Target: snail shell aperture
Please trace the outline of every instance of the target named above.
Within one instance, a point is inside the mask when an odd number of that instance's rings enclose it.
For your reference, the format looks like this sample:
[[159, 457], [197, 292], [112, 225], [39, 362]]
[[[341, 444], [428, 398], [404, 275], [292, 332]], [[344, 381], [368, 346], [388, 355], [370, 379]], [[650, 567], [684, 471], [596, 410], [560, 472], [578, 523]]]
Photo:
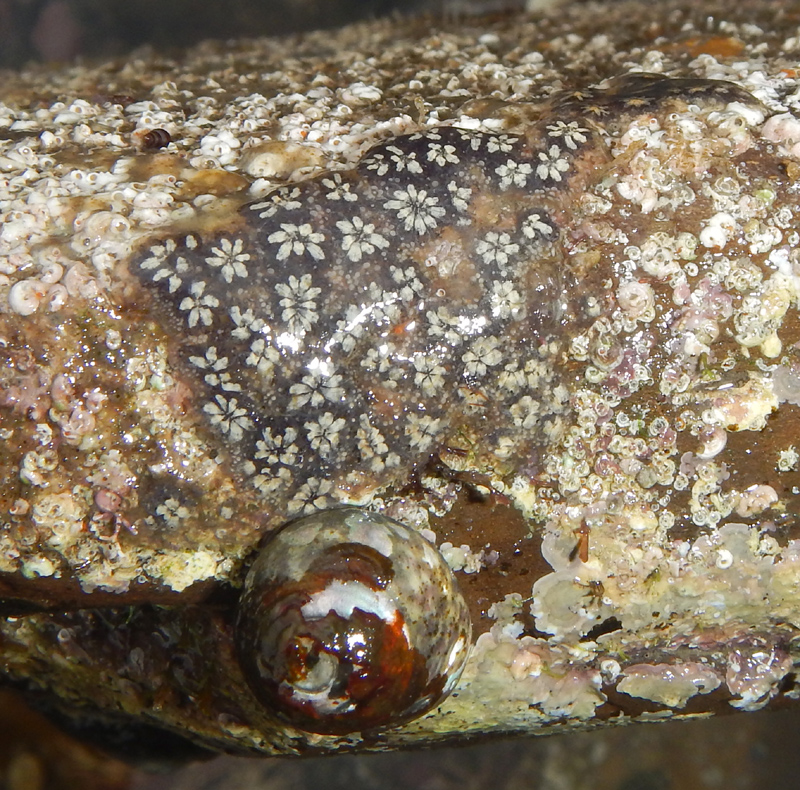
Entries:
[[240, 604], [236, 637], [239, 660], [253, 692], [275, 717], [301, 730], [325, 734], [341, 734], [400, 725], [428, 711], [452, 691], [466, 662], [472, 632], [468, 610], [452, 573], [440, 553], [417, 532], [376, 513], [350, 507], [319, 512], [290, 523], [264, 546], [249, 572]]

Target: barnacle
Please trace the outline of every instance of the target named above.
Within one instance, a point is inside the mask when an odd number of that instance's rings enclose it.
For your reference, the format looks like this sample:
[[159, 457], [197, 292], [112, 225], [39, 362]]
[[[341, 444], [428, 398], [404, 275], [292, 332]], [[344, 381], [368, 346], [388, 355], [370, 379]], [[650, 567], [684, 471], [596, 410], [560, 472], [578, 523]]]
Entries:
[[526, 120], [519, 134], [494, 134], [446, 126], [397, 138], [371, 149], [355, 169], [280, 188], [241, 210], [242, 223], [234, 232], [190, 232], [149, 245], [133, 264], [133, 271], [168, 304], [176, 330], [186, 337], [184, 358], [206, 386], [202, 409], [263, 499], [295, 515], [336, 503], [334, 493], [346, 476], [351, 489], [360, 480], [403, 481], [416, 459], [446, 447], [478, 447], [485, 470], [497, 468], [497, 457], [526, 457], [535, 446], [557, 434], [564, 409], [558, 364], [549, 363], [534, 396], [508, 384], [515, 371], [539, 363], [550, 342], [560, 344], [581, 325], [580, 304], [588, 295], [567, 255], [568, 245], [559, 222], [579, 189], [598, 176], [609, 157], [597, 123], [616, 127], [645, 111], [666, 114], [679, 102], [690, 100], [721, 106], [730, 101], [755, 102], [750, 95], [730, 83], [639, 74], [613, 81], [607, 88], [555, 96], [539, 120]]
[[261, 549], [248, 575], [239, 609], [236, 646], [248, 683], [270, 713], [298, 729], [327, 734], [342, 734], [401, 724], [429, 710], [452, 691], [468, 657], [471, 629], [467, 606], [443, 557], [419, 533], [383, 516], [353, 508], [341, 508], [309, 515], [286, 526]]

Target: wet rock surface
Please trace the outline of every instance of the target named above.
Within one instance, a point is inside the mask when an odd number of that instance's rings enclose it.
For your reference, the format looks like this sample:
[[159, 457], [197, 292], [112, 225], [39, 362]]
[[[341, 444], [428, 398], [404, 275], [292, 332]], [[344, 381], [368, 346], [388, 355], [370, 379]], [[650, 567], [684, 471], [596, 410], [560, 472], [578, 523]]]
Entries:
[[[568, 6], [541, 17], [507, 15], [432, 28], [429, 20], [364, 24], [327, 36], [203, 46], [176, 60], [158, 56], [100, 66], [4, 73], [0, 95], [0, 413], [2, 436], [0, 583], [6, 613], [0, 644], [4, 673], [17, 684], [45, 690], [65, 709], [85, 706], [169, 729], [217, 749], [273, 753], [395, 745], [587, 725], [623, 715], [653, 718], [734, 707], [751, 710], [792, 699], [800, 545], [797, 541], [798, 274], [796, 21], [790, 6], [751, 2], [736, 9], [666, 3], [653, 10], [634, 4]], [[258, 542], [293, 516], [341, 504], [371, 508], [424, 532], [456, 571], [472, 614], [475, 645], [458, 688], [436, 711], [403, 727], [369, 736], [309, 736], [277, 724], [250, 694], [235, 658], [231, 640], [237, 592]]]

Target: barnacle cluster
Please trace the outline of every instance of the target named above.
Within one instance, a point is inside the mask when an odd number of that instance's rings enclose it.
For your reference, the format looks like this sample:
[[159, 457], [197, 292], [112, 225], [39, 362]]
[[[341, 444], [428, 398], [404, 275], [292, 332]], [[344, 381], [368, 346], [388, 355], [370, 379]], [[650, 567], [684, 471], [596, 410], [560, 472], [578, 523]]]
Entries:
[[589, 130], [573, 122], [548, 125], [526, 137], [444, 128], [400, 138], [372, 149], [355, 171], [332, 174], [298, 186], [285, 187], [242, 209], [244, 224], [235, 234], [188, 234], [152, 245], [131, 264], [141, 280], [167, 300], [177, 328], [186, 338], [184, 360], [206, 387], [202, 411], [242, 461], [251, 483], [267, 501], [283, 503], [289, 516], [337, 503], [336, 489], [346, 486], [351, 500], [377, 479], [404, 481], [416, 459], [443, 449], [470, 451], [490, 470], [495, 457], [510, 468], [538, 442], [557, 436], [567, 397], [548, 347], [569, 307], [562, 294], [576, 291], [571, 273], [559, 265], [560, 233], [551, 216], [569, 199], [568, 177], [590, 136]]

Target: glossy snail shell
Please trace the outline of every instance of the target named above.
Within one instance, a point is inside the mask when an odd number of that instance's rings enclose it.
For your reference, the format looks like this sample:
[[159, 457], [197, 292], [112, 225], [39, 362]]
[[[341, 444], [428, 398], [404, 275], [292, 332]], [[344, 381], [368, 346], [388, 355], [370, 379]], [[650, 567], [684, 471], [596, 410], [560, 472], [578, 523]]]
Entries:
[[438, 550], [415, 531], [382, 515], [350, 507], [319, 512], [290, 523], [265, 545], [248, 573], [239, 609], [236, 638], [239, 661], [255, 695], [276, 718], [299, 729], [322, 734], [342, 734], [400, 725], [426, 712], [452, 691], [467, 660], [471, 633], [469, 612], [452, 573]]

